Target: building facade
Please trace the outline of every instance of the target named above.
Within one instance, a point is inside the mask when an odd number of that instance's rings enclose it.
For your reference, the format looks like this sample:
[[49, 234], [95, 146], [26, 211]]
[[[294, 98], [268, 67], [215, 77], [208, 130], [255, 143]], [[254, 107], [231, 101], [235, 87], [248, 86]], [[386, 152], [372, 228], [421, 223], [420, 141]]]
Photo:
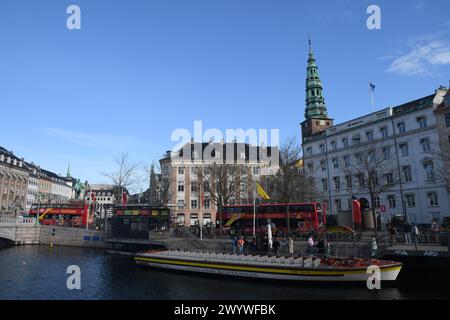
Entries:
[[0, 147], [0, 193], [1, 191], [0, 200], [0, 214], [5, 215], [13, 215], [15, 216], [23, 212], [26, 208], [27, 188], [29, 175], [28, 170], [23, 160], [15, 156], [12, 152]]
[[[386, 217], [398, 214], [407, 215], [410, 222], [427, 224], [434, 220], [439, 220], [450, 215], [449, 198], [446, 183], [440, 174], [445, 162], [434, 155], [440, 151], [438, 124], [434, 111], [442, 102], [447, 89], [440, 88], [433, 94], [399, 106], [387, 108], [337, 125], [327, 116], [326, 107], [316, 108], [317, 101], [323, 101], [322, 89], [316, 68], [315, 60], [310, 49], [306, 90], [307, 94], [305, 120], [301, 125], [302, 133], [304, 171], [315, 179], [316, 187], [327, 204], [328, 214], [337, 215], [341, 212], [351, 211], [351, 200], [353, 196], [360, 199], [363, 208], [374, 208]], [[361, 150], [368, 150], [372, 153], [371, 157], [381, 157], [384, 164], [380, 168], [384, 180], [376, 182], [391, 186], [372, 201], [362, 179], [355, 179], [355, 164], [361, 155]], [[446, 134], [447, 142], [450, 134]]]
[[[277, 167], [272, 165], [271, 160], [279, 156], [278, 148], [268, 147], [257, 147], [235, 142], [231, 143], [196, 143], [192, 142], [187, 144], [177, 152], [167, 152], [166, 156], [160, 160], [161, 172], [161, 198], [164, 206], [171, 206], [172, 222], [181, 225], [189, 226], [201, 224], [206, 225], [210, 223], [216, 224], [217, 207], [204, 184], [213, 182], [210, 178], [210, 170], [214, 163], [218, 165], [225, 163], [238, 164], [244, 174], [241, 176], [239, 190], [228, 204], [245, 204], [253, 202], [253, 181], [260, 181], [262, 176], [271, 175], [277, 173]], [[185, 155], [189, 152], [189, 156]]]

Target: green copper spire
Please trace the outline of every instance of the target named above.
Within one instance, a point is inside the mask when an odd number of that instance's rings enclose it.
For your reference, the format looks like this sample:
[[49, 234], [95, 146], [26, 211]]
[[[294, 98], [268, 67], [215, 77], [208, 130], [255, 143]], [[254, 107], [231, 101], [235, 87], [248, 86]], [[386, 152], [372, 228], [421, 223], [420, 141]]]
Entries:
[[70, 162], [69, 162], [66, 176], [67, 178], [71, 178], [70, 167]]
[[325, 101], [322, 94], [323, 89], [319, 75], [318, 70], [314, 56], [311, 43], [311, 38], [309, 35], [309, 54], [307, 70], [306, 89], [306, 103], [305, 116], [306, 120], [313, 118], [320, 119], [327, 119], [328, 117], [326, 108]]

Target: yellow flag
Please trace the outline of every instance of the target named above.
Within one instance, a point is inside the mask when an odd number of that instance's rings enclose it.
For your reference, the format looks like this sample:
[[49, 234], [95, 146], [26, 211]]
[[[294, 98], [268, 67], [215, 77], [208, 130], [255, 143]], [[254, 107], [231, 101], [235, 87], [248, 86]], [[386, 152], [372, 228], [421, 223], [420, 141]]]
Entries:
[[267, 194], [258, 182], [256, 182], [256, 188], [258, 193], [262, 198], [266, 200], [270, 200], [270, 198], [268, 194]]

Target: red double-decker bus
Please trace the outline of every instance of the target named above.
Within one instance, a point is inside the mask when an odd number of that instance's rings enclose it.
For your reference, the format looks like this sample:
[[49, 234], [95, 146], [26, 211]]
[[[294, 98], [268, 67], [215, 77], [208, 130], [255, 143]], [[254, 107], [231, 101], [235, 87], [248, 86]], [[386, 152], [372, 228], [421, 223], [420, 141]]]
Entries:
[[[261, 204], [256, 207], [256, 214], [254, 219], [254, 205], [230, 205], [224, 206], [217, 214], [218, 222], [222, 217], [223, 229], [223, 233], [237, 233], [251, 235], [253, 232], [253, 225], [255, 219], [255, 230], [257, 234], [265, 233], [268, 223], [271, 223], [272, 229], [275, 234], [280, 231], [286, 234], [287, 230], [287, 211], [286, 204]], [[320, 231], [326, 227], [326, 215], [324, 206], [320, 203], [289, 203], [289, 222], [291, 231], [305, 232], [312, 231]]]
[[[88, 215], [88, 205], [81, 203], [79, 204], [39, 204], [39, 222], [43, 225], [55, 225], [71, 227], [79, 227], [86, 226], [87, 219]], [[36, 217], [38, 208], [38, 204], [33, 204], [30, 209], [28, 213], [29, 217]]]

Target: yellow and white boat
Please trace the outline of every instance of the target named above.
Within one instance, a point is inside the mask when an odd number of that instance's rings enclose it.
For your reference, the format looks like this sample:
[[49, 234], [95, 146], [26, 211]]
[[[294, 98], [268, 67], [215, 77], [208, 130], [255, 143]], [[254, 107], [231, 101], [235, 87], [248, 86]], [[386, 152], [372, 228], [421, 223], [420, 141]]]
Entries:
[[288, 257], [280, 256], [274, 257], [255, 255], [246, 255], [168, 250], [162, 251], [149, 251], [138, 253], [135, 257], [135, 261], [139, 265], [160, 269], [231, 276], [238, 277], [297, 281], [330, 282], [366, 282], [371, 274], [374, 266], [379, 268], [381, 281], [395, 281], [402, 267], [402, 263], [372, 259], [311, 257]]

